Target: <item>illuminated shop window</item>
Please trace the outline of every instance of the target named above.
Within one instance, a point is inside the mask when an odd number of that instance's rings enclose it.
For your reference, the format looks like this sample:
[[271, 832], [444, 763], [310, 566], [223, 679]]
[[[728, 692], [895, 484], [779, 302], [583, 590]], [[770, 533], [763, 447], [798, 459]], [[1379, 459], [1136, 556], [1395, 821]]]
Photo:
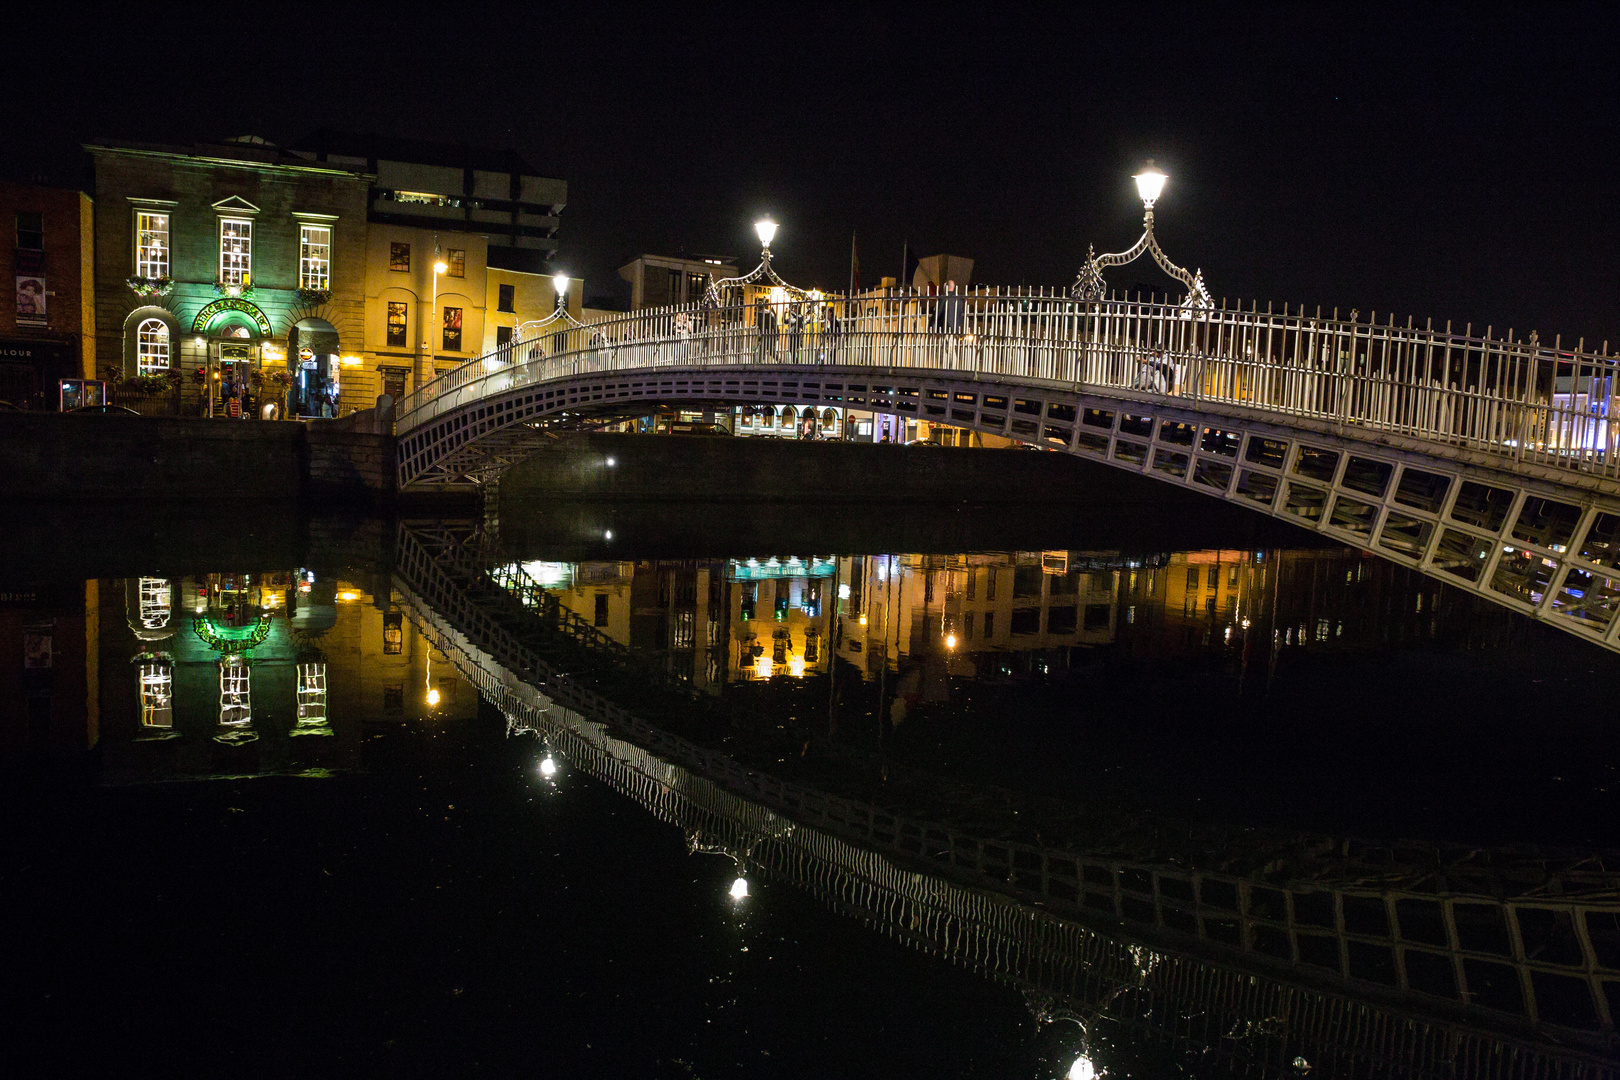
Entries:
[[153, 213], [141, 211], [136, 213], [136, 233], [135, 274], [140, 277], [153, 278], [168, 277], [170, 272], [170, 238], [169, 215], [165, 213]]
[[171, 346], [169, 328], [162, 320], [154, 318], [141, 321], [137, 330], [137, 375], [164, 374], [170, 369]]
[[251, 703], [250, 668], [245, 658], [240, 656], [227, 656], [220, 660], [220, 725], [232, 727], [244, 727], [251, 723]]
[[172, 591], [170, 581], [164, 578], [142, 577], [139, 581], [139, 619], [145, 629], [163, 629], [168, 626], [171, 615]]
[[300, 231], [300, 287], [309, 290], [326, 290], [330, 288], [330, 272], [331, 228], [326, 226], [302, 225]]
[[251, 281], [252, 221], [244, 219], [221, 218], [219, 227], [220, 245], [220, 258], [219, 279], [221, 284], [228, 286], [243, 286]]
[[139, 688], [141, 723], [143, 728], [170, 729], [173, 724], [173, 700], [172, 667], [167, 661], [156, 660], [139, 665]]

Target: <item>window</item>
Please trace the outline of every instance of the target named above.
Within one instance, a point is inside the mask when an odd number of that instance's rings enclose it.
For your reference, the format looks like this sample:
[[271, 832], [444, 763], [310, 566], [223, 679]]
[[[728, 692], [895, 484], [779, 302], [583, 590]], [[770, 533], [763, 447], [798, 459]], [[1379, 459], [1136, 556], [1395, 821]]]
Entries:
[[389, 270], [397, 272], [410, 272], [410, 256], [411, 252], [409, 243], [390, 242], [390, 257]]
[[515, 312], [515, 286], [511, 284], [499, 284], [498, 289], [498, 300], [497, 311], [510, 313]]
[[219, 721], [220, 725], [237, 727], [249, 725], [251, 721], [251, 670], [245, 658], [238, 655], [231, 655], [221, 659], [219, 663], [220, 689], [220, 702]]
[[242, 286], [251, 283], [251, 271], [252, 221], [243, 219], [221, 218], [219, 227], [220, 245], [219, 278], [220, 283], [227, 286]]
[[462, 317], [463, 309], [459, 307], [444, 307], [443, 312], [443, 325], [442, 348], [447, 351], [457, 351], [461, 350], [462, 326]]
[[408, 304], [404, 302], [387, 302], [386, 345], [391, 346], [403, 347], [407, 345], [407, 326]]
[[327, 721], [327, 667], [325, 662], [298, 663], [296, 688], [297, 728], [311, 728], [323, 726]]
[[597, 593], [594, 598], [593, 623], [594, 627], [605, 627], [609, 625], [609, 597], [603, 593]]
[[300, 287], [307, 290], [326, 290], [330, 288], [331, 227], [327, 226], [303, 225], [300, 230]]
[[137, 329], [136, 355], [137, 359], [137, 375], [166, 374], [170, 367], [170, 333], [166, 323], [155, 317], [141, 322]]
[[465, 250], [459, 249], [448, 249], [446, 262], [448, 266], [447, 277], [465, 278]]
[[43, 216], [41, 212], [18, 211], [16, 215], [17, 239], [16, 247], [37, 250], [43, 249]]
[[[992, 566], [987, 569], [985, 600], [993, 602], [996, 598], [997, 572], [997, 568]], [[989, 623], [988, 622], [985, 631], [987, 637], [990, 633]]]
[[141, 211], [136, 213], [136, 234], [135, 275], [147, 278], [169, 277], [170, 258], [169, 253], [170, 238], [169, 229], [169, 215], [165, 213], [154, 213]]
[[513, 335], [513, 327], [499, 326], [496, 329], [496, 345], [500, 346], [508, 344], [512, 341]]
[[173, 693], [172, 668], [167, 660], [160, 659], [142, 663], [139, 668], [139, 692], [142, 727], [171, 729], [173, 725]]
[[994, 637], [995, 617], [995, 612], [991, 611], [984, 612], [984, 626], [983, 635], [986, 639]]

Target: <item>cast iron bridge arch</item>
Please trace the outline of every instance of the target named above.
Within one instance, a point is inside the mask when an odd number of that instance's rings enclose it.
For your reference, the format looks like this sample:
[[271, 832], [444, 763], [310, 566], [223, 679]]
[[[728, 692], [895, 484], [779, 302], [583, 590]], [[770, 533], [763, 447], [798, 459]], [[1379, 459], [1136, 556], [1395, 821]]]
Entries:
[[1094, 459], [1264, 512], [1415, 569], [1620, 652], [1620, 423], [1611, 423], [1616, 356], [1441, 329], [1324, 316], [1295, 308], [1192, 307], [1118, 299], [1086, 301], [1056, 290], [994, 290], [955, 297], [891, 294], [649, 310], [531, 337], [459, 366], [403, 400], [398, 415], [398, 480], [403, 489], [488, 480], [547, 440], [546, 424], [569, 414], [635, 414], [660, 404], [764, 404], [872, 410], [987, 432]]

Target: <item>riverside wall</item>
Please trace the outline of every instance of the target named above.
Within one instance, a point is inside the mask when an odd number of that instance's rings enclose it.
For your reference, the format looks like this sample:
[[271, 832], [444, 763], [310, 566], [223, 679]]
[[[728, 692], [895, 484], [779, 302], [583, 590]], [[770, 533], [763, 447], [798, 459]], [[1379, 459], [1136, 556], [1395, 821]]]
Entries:
[[299, 501], [321, 505], [373, 506], [390, 502], [394, 495], [394, 438], [350, 421], [233, 421], [198, 418], [141, 417], [123, 414], [0, 413], [0, 496], [12, 500], [83, 503], [140, 500], [171, 502]]

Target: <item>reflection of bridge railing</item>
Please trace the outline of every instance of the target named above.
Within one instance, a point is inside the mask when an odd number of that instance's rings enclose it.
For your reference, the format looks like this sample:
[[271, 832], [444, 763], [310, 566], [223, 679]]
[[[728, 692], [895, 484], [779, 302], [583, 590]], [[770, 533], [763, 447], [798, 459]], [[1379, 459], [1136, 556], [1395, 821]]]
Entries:
[[[648, 725], [588, 688], [549, 670], [511, 628], [473, 600], [460, 576], [481, 571], [401, 530], [398, 567], [406, 596], [426, 632], [513, 721], [539, 729], [590, 770], [651, 806], [745, 804], [720, 838], [768, 868], [815, 887], [906, 939], [1005, 977], [1096, 1005], [1122, 987], [1147, 987], [1168, 995], [1173, 1007], [1225, 1020], [1286, 1017], [1286, 1029], [1327, 1057], [1337, 1053], [1411, 1069], [1415, 1075], [1615, 1076], [1599, 1063], [1614, 1039], [1613, 996], [1620, 979], [1620, 902], [1613, 875], [1599, 865], [1573, 866], [1500, 899], [1516, 872], [1422, 851], [1404, 861], [1367, 852], [1358, 871], [1332, 873], [1333, 858], [1301, 850], [1298, 866], [1261, 877], [1057, 850], [976, 835], [779, 780]], [[1121, 942], [1064, 920], [1057, 913], [1093, 919], [1190, 957], [1161, 956], [1157, 983]], [[1494, 1013], [1493, 1028], [1524, 1031], [1529, 1043], [1482, 1034], [1466, 1023]], [[1533, 1050], [1548, 1028], [1577, 1051]], [[1039, 906], [1020, 910], [975, 889]], [[821, 864], [810, 842], [839, 854]], [[1205, 958], [1235, 963], [1241, 971], [1207, 964]]]
[[402, 401], [397, 429], [403, 435], [443, 414], [506, 391], [585, 373], [780, 364], [958, 371], [973, 376], [1130, 391], [1354, 425], [1610, 478], [1620, 477], [1614, 450], [1620, 431], [1608, 423], [1617, 357], [1486, 336], [1306, 314], [1303, 310], [1216, 309], [1194, 312], [1172, 305], [1120, 300], [1086, 303], [1054, 292], [990, 290], [952, 298], [911, 294], [838, 297], [802, 304], [671, 308], [643, 311], [502, 346], [435, 379]]

